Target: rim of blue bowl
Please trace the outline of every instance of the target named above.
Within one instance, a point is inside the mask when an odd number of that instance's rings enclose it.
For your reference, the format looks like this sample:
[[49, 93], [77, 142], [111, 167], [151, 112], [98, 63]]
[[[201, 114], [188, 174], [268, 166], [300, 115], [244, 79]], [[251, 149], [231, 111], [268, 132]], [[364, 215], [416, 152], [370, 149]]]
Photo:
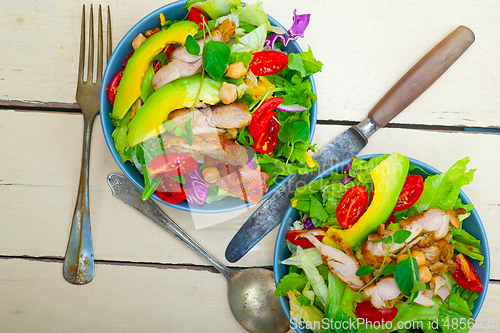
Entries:
[[[166, 19], [179, 19], [185, 16], [188, 10], [181, 7], [186, 3], [182, 0], [168, 4], [157, 9], [147, 15], [135, 24], [124, 36], [117, 45], [112, 54], [104, 72], [100, 95], [100, 110], [106, 110], [100, 113], [101, 126], [106, 143], [115, 161], [129, 180], [142, 191], [144, 188], [144, 179], [137, 170], [130, 162], [123, 164], [120, 156], [116, 150], [114, 145], [114, 141], [111, 135], [115, 127], [114, 127], [108, 114], [112, 109], [108, 99], [106, 88], [115, 74], [122, 69], [121, 64], [128, 52], [132, 49], [131, 44], [132, 41], [138, 33], [157, 27], [159, 23], [159, 14], [163, 13]], [[210, 203], [206, 203], [202, 206], [191, 205], [184, 201], [178, 204], [172, 204], [161, 200], [154, 192], [151, 197], [156, 200], [168, 206], [188, 212], [209, 214], [224, 213], [239, 210], [254, 205], [239, 198], [231, 197], [227, 197], [220, 201]], [[291, 175], [284, 177], [278, 177], [276, 181], [263, 196], [261, 201], [265, 200], [289, 180]], [[317, 102], [314, 102], [310, 110], [310, 138], [309, 142], [312, 143], [316, 126], [317, 112]], [[287, 47], [297, 53], [302, 51], [299, 45], [296, 41], [290, 41]], [[268, 19], [272, 25], [281, 27], [286, 31], [284, 27], [272, 17], [268, 15]], [[311, 83], [313, 93], [317, 95], [314, 78], [310, 75], [308, 78]], [[140, 178], [139, 182], [136, 178]]]
[[[473, 318], [476, 319], [483, 305], [487, 292], [490, 276], [490, 257], [489, 246], [486, 233], [481, 220], [475, 208], [471, 212], [471, 217], [477, 221], [477, 225], [473, 226], [468, 225], [463, 227], [475, 237], [481, 240], [481, 244], [479, 248], [484, 256], [484, 263], [480, 267], [477, 260], [470, 260], [478, 272], [479, 276], [484, 275], [482, 281], [484, 286], [484, 290], [480, 292], [478, 297], [474, 302], [474, 309], [472, 310]], [[298, 214], [297, 210], [290, 206], [286, 212], [279, 229], [275, 244], [273, 266], [275, 284], [277, 285], [282, 277], [288, 273], [287, 266], [281, 264], [281, 261], [285, 259], [282, 252], [289, 252], [285, 245], [286, 233], [290, 224], [295, 220], [291, 215]], [[311, 182], [320, 178], [324, 178], [333, 172], [342, 172], [351, 159], [347, 159], [332, 166], [319, 174], [311, 180]], [[410, 163], [419, 167], [431, 174], [441, 174], [439, 170], [423, 162], [409, 158]], [[289, 306], [288, 302], [283, 295], [280, 299], [281, 306], [287, 317], [290, 321]], [[459, 196], [464, 203], [472, 203], [461, 189]], [[356, 157], [367, 160], [373, 157], [379, 156], [382, 154], [370, 154]], [[297, 327], [296, 331], [300, 333], [312, 333], [310, 330]]]

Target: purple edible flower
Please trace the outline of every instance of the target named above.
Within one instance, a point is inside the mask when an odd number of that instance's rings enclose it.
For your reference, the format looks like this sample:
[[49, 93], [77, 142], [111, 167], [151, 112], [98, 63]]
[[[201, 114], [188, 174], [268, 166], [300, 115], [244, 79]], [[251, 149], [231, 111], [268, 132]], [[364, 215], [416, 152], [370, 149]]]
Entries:
[[252, 157], [250, 156], [248, 156], [247, 166], [250, 167], [250, 168], [255, 170], [257, 167], [253, 161], [252, 162]]
[[354, 180], [354, 178], [353, 178], [348, 175], [341, 181], [341, 185], [342, 183], [343, 185], [348, 183]]
[[186, 199], [188, 203], [194, 205], [203, 206], [208, 194], [209, 189], [211, 185], [204, 180], [202, 173], [200, 169], [197, 169], [186, 175], [184, 175], [187, 184], [184, 184], [184, 188], [187, 195]]
[[304, 229], [314, 229], [314, 226], [310, 218], [309, 218], [304, 215], [304, 216], [302, 220], [303, 225], [304, 223]]
[[285, 47], [290, 40], [296, 40], [304, 37], [304, 32], [307, 27], [309, 23], [310, 18], [310, 14], [296, 15], [296, 8], [293, 13], [293, 23], [291, 28], [287, 31], [288, 37], [283, 34], [274, 34], [270, 36], [266, 39], [265, 46], [269, 47], [270, 49], [274, 49], [274, 45], [279, 38]]
[[355, 156], [354, 155], [353, 159], [350, 160], [350, 161], [344, 170], [345, 171], [343, 172], [348, 174], [350, 172], [352, 165], [354, 157], [355, 158], [357, 157]]

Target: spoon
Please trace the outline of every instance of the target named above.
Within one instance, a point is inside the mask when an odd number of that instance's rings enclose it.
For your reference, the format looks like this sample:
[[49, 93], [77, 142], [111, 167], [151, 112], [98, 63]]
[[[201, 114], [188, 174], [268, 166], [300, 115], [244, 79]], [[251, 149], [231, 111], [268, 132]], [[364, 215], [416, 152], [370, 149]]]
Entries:
[[235, 318], [249, 333], [276, 333], [287, 332], [290, 328], [290, 323], [286, 317], [280, 305], [278, 298], [274, 297], [275, 288], [273, 271], [261, 268], [250, 268], [236, 271], [225, 266], [205, 250], [156, 205], [152, 200], [142, 201], [140, 190], [123, 175], [111, 174], [106, 178], [114, 196], [149, 218], [173, 235], [215, 267], [226, 279], [228, 284], [228, 300], [230, 308]]

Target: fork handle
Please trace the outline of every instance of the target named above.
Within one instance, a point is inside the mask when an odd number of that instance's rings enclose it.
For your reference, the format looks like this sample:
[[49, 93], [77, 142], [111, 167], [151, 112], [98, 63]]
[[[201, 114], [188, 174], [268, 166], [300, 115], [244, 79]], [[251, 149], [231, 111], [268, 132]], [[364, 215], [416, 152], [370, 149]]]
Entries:
[[84, 130], [82, 159], [82, 163], [78, 194], [67, 248], [63, 268], [63, 276], [69, 282], [75, 284], [85, 284], [93, 280], [94, 274], [94, 257], [90, 222], [89, 199], [89, 167], [90, 153], [91, 133], [95, 116], [90, 118], [84, 115]]

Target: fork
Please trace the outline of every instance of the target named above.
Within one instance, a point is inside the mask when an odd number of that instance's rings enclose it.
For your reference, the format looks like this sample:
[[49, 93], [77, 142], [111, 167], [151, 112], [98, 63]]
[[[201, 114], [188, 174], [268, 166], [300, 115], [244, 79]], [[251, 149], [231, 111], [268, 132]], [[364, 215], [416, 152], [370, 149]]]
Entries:
[[[89, 167], [91, 135], [94, 120], [99, 111], [99, 98], [102, 80], [103, 66], [103, 37], [101, 4], [99, 5], [98, 22], [97, 78], [95, 83], [93, 82], [94, 70], [94, 33], [93, 10], [92, 3], [90, 7], [89, 40], [89, 53], [87, 61], [87, 79], [84, 81], [85, 51], [85, 3], [82, 12], [81, 36], [78, 77], [76, 95], [76, 100], [82, 111], [84, 122], [83, 143], [82, 162], [78, 193], [63, 269], [63, 276], [69, 282], [75, 284], [85, 284], [93, 280], [94, 274], [94, 257], [90, 222], [89, 199]], [[108, 5], [107, 28], [107, 58], [108, 62], [111, 52], [111, 30], [110, 11]]]

